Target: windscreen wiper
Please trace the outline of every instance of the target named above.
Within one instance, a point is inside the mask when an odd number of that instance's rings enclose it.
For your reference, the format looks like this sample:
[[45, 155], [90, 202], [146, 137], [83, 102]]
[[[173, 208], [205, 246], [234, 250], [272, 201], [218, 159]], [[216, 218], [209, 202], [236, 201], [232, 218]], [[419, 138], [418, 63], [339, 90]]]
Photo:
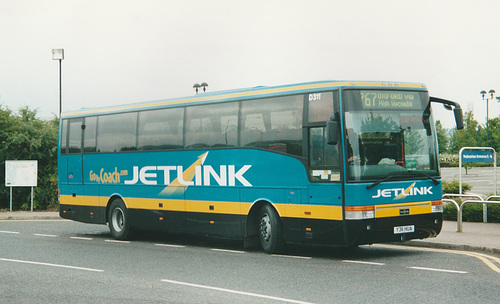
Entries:
[[391, 179], [395, 177], [399, 176], [399, 174], [397, 175], [390, 175], [375, 182], [371, 184], [366, 186], [366, 189], [370, 189], [378, 185], [383, 182]]
[[414, 173], [418, 173], [422, 175], [431, 179], [435, 185], [437, 185], [441, 182], [439, 180], [432, 176], [422, 171], [414, 170], [408, 170], [408, 172]]
[[375, 182], [367, 186], [366, 185], [366, 189], [370, 189], [376, 186], [385, 181], [392, 179], [392, 178], [401, 176], [401, 173], [419, 173], [419, 174], [429, 178], [430, 179], [431, 179], [434, 184], [437, 185], [441, 182], [440, 181], [432, 176], [424, 172], [415, 170], [408, 170], [400, 172], [398, 174], [394, 175], [390, 175]]

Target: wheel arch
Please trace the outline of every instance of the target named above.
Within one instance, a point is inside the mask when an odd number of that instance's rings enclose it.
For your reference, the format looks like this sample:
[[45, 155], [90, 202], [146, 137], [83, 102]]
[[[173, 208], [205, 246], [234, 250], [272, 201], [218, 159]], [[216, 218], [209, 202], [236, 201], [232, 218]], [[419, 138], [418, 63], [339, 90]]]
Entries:
[[275, 206], [269, 199], [259, 198], [253, 203], [246, 218], [245, 229], [245, 237], [248, 238], [258, 237], [258, 229], [259, 211], [266, 205], [268, 205], [275, 210], [276, 213], [278, 214], [281, 225], [282, 225], [281, 216], [278, 210]]
[[120, 199], [124, 204], [127, 209], [129, 208], [125, 199], [120, 194], [116, 193], [113, 193], [109, 198], [107, 202], [105, 213], [106, 224], [107, 223], [109, 223], [109, 212], [110, 206], [115, 199]]

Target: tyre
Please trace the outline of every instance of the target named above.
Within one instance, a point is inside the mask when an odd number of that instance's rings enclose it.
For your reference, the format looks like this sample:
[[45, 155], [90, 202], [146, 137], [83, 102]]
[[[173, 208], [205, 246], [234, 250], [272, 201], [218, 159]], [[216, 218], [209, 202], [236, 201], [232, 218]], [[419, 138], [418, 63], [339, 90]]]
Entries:
[[281, 222], [279, 217], [277, 213], [272, 206], [268, 205], [264, 205], [260, 210], [258, 219], [259, 219], [258, 225], [260, 242], [264, 252], [269, 253], [276, 253], [282, 250], [284, 244], [282, 232]]
[[128, 238], [130, 228], [127, 208], [121, 199], [114, 199], [111, 204], [109, 210], [108, 218], [109, 226], [112, 237], [118, 240], [124, 240]]

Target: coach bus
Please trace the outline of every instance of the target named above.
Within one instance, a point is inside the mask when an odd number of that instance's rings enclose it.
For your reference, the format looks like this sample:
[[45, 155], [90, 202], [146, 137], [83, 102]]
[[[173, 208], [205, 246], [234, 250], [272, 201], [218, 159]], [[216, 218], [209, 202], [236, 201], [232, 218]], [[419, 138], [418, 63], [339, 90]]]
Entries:
[[87, 223], [108, 224], [112, 237], [121, 240], [127, 239], [133, 229], [165, 231], [170, 233], [197, 234], [246, 240], [249, 244], [260, 244], [266, 253], [279, 252], [286, 243], [350, 246], [433, 237], [440, 233], [442, 225], [442, 193], [435, 126], [431, 113], [431, 103], [436, 102], [454, 110], [457, 128], [462, 128], [462, 110], [457, 103], [429, 96], [425, 85], [413, 83], [357, 82], [324, 81], [269, 87], [261, 87], [200, 94], [189, 97], [62, 113], [59, 136], [58, 171], [61, 217]]

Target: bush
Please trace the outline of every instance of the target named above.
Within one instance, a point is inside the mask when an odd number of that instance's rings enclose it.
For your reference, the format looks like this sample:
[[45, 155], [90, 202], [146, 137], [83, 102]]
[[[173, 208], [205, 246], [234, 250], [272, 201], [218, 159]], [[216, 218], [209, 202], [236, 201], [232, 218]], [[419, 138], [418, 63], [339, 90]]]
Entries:
[[[462, 212], [462, 222], [483, 222], [483, 204], [477, 203], [465, 205]], [[491, 205], [487, 205], [487, 222], [492, 223], [500, 223], [500, 205], [493, 205], [489, 204]], [[451, 203], [444, 205], [443, 210], [443, 216], [444, 220], [457, 221], [457, 215], [458, 211], [455, 205]], [[455, 199], [460, 206], [462, 204], [462, 200], [458, 199]]]
[[488, 214], [487, 212], [488, 218], [488, 222], [495, 223], [500, 223], [500, 205], [488, 205]]
[[[0, 105], [0, 180], [5, 180], [5, 160], [38, 160], [38, 178], [37, 187], [34, 188], [34, 209], [41, 210], [57, 206], [57, 153], [58, 127], [59, 123], [57, 118], [50, 120], [41, 120], [36, 118], [37, 110], [31, 110], [27, 107], [23, 107], [16, 114]], [[28, 187], [12, 188], [13, 210], [29, 210], [31, 207], [31, 189]], [[0, 209], [5, 209], [9, 208], [9, 188], [2, 182], [0, 185]]]
[[[442, 181], [442, 184], [443, 194], [459, 194], [460, 189], [460, 185], [459, 181], [455, 180], [451, 182]], [[462, 183], [462, 193], [464, 193], [471, 190], [471, 186], [470, 185], [466, 183]]]
[[457, 221], [457, 215], [458, 211], [455, 205], [451, 203], [446, 203], [443, 207], [443, 218], [444, 220]]

